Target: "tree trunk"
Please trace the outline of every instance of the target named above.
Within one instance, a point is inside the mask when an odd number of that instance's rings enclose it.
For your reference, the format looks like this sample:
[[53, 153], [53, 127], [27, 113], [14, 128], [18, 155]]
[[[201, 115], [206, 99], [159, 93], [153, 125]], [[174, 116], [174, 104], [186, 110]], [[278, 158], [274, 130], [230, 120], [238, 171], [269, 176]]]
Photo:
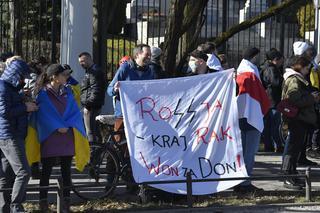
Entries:
[[110, 34], [116, 35], [120, 33], [126, 22], [126, 5], [129, 0], [120, 0], [122, 1], [114, 0], [94, 0], [93, 5], [93, 57], [96, 63], [103, 68], [107, 67], [106, 61], [107, 53], [107, 39]]
[[[164, 67], [166, 71], [174, 76], [178, 75], [176, 68], [176, 60], [180, 38], [190, 29], [190, 26], [195, 26], [197, 23], [199, 15], [202, 16], [203, 10], [207, 4], [208, 0], [189, 1], [187, 0], [171, 0], [171, 6], [169, 14], [169, 18], [168, 27], [166, 31], [165, 38], [163, 55]], [[185, 8], [189, 3], [193, 6], [188, 9]], [[185, 14], [185, 9], [186, 9], [188, 14]], [[189, 42], [192, 43], [192, 41]]]
[[20, 9], [19, 5], [21, 4], [20, 0], [9, 1], [9, 5], [10, 23], [12, 23], [10, 26], [9, 36], [10, 46], [11, 51], [18, 55], [22, 55], [22, 43], [21, 24], [21, 18]]

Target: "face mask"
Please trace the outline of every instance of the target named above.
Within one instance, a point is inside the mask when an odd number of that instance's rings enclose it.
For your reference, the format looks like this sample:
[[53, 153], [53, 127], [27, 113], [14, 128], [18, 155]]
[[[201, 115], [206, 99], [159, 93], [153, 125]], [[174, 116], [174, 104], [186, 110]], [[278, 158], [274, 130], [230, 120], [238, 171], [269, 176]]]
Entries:
[[189, 61], [188, 66], [189, 64], [189, 69], [194, 73], [195, 73], [199, 65], [195, 63], [197, 62], [193, 61]]

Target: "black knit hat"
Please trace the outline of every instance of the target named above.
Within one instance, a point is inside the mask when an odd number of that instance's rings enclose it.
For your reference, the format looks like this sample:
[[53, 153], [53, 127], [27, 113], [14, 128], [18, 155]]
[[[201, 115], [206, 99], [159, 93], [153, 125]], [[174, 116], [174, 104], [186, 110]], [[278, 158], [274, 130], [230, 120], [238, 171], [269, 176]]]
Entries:
[[189, 55], [196, 58], [203, 59], [205, 61], [207, 61], [208, 57], [207, 54], [206, 54], [203, 52], [196, 49], [197, 50], [193, 50]]
[[260, 50], [258, 48], [254, 47], [250, 47], [246, 49], [245, 49], [243, 53], [243, 58], [247, 60], [250, 60], [254, 57], [259, 54]]

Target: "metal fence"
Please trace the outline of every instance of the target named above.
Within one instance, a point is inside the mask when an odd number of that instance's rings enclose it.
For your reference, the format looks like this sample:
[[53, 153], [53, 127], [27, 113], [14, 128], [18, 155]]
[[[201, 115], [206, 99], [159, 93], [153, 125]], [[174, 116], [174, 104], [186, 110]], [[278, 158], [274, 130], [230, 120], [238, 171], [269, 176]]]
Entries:
[[59, 52], [60, 34], [60, 17], [61, 0], [0, 0], [0, 52], [5, 52], [10, 51], [18, 55], [21, 55], [26, 61], [43, 56], [50, 60], [53, 62], [57, 61]]
[[[24, 57], [27, 61], [38, 56], [44, 56], [50, 59], [54, 63], [59, 57], [61, 0], [0, 0], [0, 52], [7, 51], [12, 51]], [[233, 67], [237, 66], [241, 58], [241, 53], [244, 48], [248, 46], [256, 46], [260, 48], [262, 54], [271, 48], [278, 48], [286, 57], [292, 54], [292, 45], [295, 40], [307, 40], [313, 42], [314, 38], [314, 21], [311, 15], [314, 11], [312, 0], [306, 0], [309, 4], [305, 7], [299, 10], [295, 5], [281, 13], [235, 35], [231, 38], [219, 49], [219, 53], [226, 53], [229, 65]], [[120, 33], [114, 33], [109, 35], [105, 43], [101, 44], [107, 46], [107, 57], [106, 55], [108, 77], [111, 78], [116, 70], [119, 60], [122, 56], [131, 54], [133, 47], [138, 43], [146, 43], [152, 46], [159, 46], [164, 40], [165, 31], [168, 21], [170, 4], [170, 0], [132, 0], [127, 2], [126, 13], [126, 23]], [[265, 11], [272, 6], [282, 1], [277, 0], [209, 0], [204, 12], [205, 21], [200, 35], [199, 42], [216, 37], [222, 32], [239, 23], [255, 16]], [[181, 50], [178, 57], [181, 57]]]
[[[236, 34], [218, 49], [219, 53], [224, 53], [227, 55], [229, 66], [235, 67], [240, 63], [242, 51], [245, 47], [254, 46], [260, 48], [262, 55], [271, 48], [277, 48], [287, 57], [292, 54], [292, 45], [295, 40], [314, 41], [314, 20], [309, 18], [309, 15], [314, 12], [313, 4], [313, 0], [307, 0], [310, 4], [300, 10], [294, 5], [283, 12], [249, 28]], [[170, 5], [170, 0], [132, 0], [127, 6], [127, 22], [121, 34], [111, 35], [107, 43], [107, 64], [108, 72], [115, 72], [120, 57], [130, 54], [132, 49], [136, 43], [146, 43], [152, 46], [158, 46], [164, 41], [165, 29], [167, 25]], [[209, 0], [204, 12], [205, 22], [202, 28], [199, 42], [214, 38], [231, 27], [264, 12], [269, 8], [279, 3], [281, 1], [273, 0]], [[183, 48], [180, 45], [179, 49]]]

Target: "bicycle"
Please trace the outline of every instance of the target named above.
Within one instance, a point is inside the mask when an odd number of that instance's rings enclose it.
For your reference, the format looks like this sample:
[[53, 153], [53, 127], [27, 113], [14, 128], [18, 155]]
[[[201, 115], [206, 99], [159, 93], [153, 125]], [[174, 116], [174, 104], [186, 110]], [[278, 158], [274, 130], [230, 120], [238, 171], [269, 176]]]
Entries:
[[86, 200], [99, 199], [107, 197], [113, 192], [119, 182], [120, 176], [123, 181], [128, 182], [132, 182], [132, 176], [130, 162], [130, 158], [125, 158], [123, 148], [126, 143], [126, 140], [123, 140], [119, 143], [114, 141], [114, 136], [118, 134], [123, 134], [123, 131], [114, 132], [114, 116], [110, 115], [99, 115], [96, 119], [100, 128], [105, 130], [102, 132], [106, 132], [103, 137], [102, 143], [96, 143], [90, 145], [91, 149], [91, 159], [89, 164], [85, 167], [84, 173], [88, 175], [89, 180], [94, 180], [95, 184], [89, 187], [73, 187], [74, 193], [81, 198]]

